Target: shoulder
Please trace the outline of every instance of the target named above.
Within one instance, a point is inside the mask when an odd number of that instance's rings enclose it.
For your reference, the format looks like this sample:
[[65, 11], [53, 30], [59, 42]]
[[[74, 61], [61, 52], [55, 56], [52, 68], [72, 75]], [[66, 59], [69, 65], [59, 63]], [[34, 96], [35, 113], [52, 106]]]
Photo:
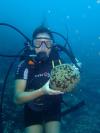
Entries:
[[27, 79], [28, 77], [28, 65], [25, 61], [21, 61], [18, 65], [16, 69], [16, 73], [15, 76], [16, 74], [15, 78], [18, 79]]

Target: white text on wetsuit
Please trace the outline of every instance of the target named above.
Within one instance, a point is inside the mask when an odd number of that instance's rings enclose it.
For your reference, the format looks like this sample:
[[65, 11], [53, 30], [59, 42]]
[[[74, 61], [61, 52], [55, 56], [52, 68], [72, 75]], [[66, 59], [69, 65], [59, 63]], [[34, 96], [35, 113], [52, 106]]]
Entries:
[[42, 73], [35, 75], [35, 78], [40, 77], [48, 77], [49, 78], [50, 77], [50, 73], [46, 72]]

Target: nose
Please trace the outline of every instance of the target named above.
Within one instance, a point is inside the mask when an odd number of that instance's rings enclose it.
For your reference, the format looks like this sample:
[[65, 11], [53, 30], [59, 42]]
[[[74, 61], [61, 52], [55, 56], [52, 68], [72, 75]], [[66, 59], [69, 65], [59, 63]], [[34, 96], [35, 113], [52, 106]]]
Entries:
[[43, 51], [46, 47], [46, 46], [45, 42], [42, 42], [41, 44], [41, 48]]

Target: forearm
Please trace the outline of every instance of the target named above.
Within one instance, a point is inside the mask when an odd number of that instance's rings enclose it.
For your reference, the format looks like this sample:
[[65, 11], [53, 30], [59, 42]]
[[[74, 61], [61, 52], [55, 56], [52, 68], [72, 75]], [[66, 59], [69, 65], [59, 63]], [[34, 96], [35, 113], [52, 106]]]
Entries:
[[40, 96], [44, 95], [44, 93], [41, 88], [40, 89], [29, 92], [24, 92], [17, 94], [16, 95], [14, 101], [16, 104], [22, 104], [30, 101], [35, 99], [36, 98], [40, 97]]

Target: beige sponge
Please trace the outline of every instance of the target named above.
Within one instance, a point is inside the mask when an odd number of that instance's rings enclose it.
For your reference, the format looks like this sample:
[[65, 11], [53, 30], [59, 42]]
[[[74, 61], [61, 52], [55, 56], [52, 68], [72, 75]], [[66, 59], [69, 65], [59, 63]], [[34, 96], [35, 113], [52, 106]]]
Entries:
[[65, 92], [70, 92], [74, 89], [76, 85], [80, 80], [80, 73], [78, 69], [74, 66], [70, 64], [60, 64], [62, 65], [58, 65], [53, 68], [51, 72], [50, 81], [50, 88], [55, 90], [59, 90]]

